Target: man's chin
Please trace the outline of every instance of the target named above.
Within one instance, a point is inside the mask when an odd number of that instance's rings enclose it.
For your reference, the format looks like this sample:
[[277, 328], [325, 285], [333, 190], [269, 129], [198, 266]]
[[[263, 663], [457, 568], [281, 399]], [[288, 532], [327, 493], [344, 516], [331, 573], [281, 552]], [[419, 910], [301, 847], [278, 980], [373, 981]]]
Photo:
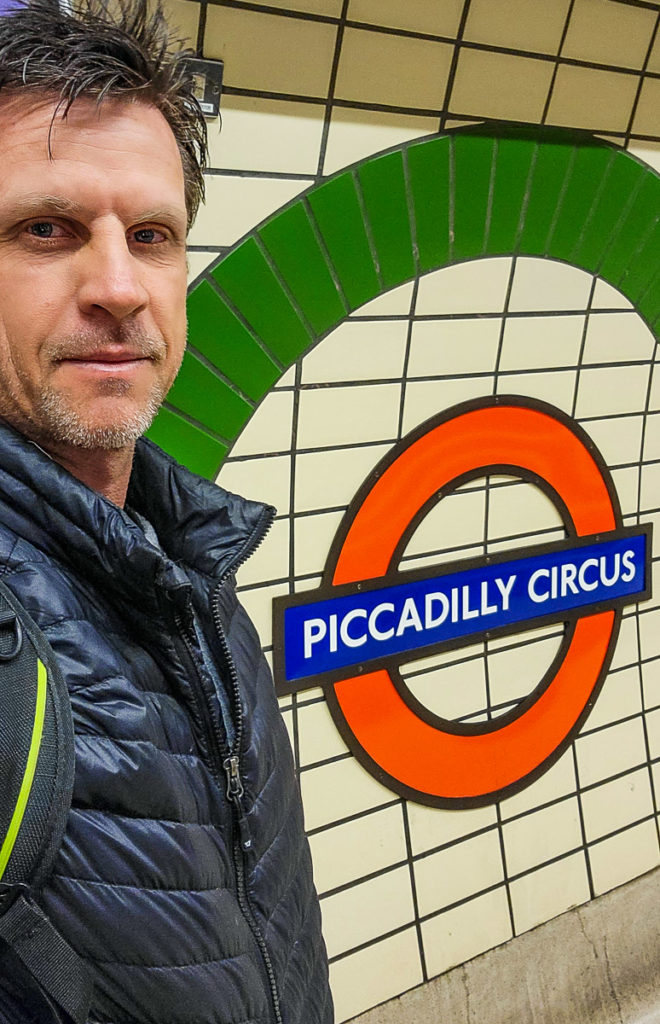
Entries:
[[131, 446], [151, 425], [160, 405], [160, 400], [154, 396], [145, 406], [126, 409], [112, 408], [103, 414], [98, 410], [93, 418], [65, 405], [55, 395], [55, 400], [45, 398], [35, 411], [34, 422], [40, 436], [33, 438], [45, 446], [70, 447], [87, 450], [119, 450]]

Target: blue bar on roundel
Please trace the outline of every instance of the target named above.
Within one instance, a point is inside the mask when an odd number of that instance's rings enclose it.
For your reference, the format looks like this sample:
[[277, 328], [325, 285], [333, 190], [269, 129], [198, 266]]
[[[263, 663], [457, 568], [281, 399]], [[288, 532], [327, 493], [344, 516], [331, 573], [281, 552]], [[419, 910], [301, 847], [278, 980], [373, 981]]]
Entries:
[[314, 599], [313, 591], [300, 602], [284, 608], [284, 644], [286, 680], [290, 681], [328, 673], [392, 656], [400, 656], [439, 644], [455, 642], [516, 624], [534, 623], [537, 618], [561, 620], [562, 614], [634, 599], [647, 589], [647, 531], [624, 530], [587, 544], [573, 541], [537, 554], [460, 569], [425, 578], [397, 576], [397, 582], [381, 586], [368, 584], [339, 595]]

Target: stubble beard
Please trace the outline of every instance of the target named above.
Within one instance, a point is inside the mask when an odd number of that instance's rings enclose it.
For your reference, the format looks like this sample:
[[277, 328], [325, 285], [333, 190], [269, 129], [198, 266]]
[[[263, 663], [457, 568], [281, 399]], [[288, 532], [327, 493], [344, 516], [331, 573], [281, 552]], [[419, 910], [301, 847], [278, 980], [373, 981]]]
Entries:
[[[43, 386], [35, 404], [35, 419], [44, 438], [59, 445], [70, 446], [87, 450], [118, 450], [135, 443], [150, 427], [165, 396], [165, 388], [161, 386], [155, 387], [144, 406], [112, 423], [100, 424], [91, 424], [70, 404], [62, 393], [48, 386]], [[132, 386], [129, 381], [118, 379], [99, 383], [99, 395], [122, 397], [130, 393]]]
[[[160, 407], [171, 381], [156, 377], [150, 393], [142, 403], [122, 412], [111, 422], [96, 423], [84, 407], [78, 409], [70, 395], [54, 386], [46, 379], [32, 396], [31, 407], [28, 416], [18, 414], [19, 423], [10, 414], [5, 417], [32, 439], [46, 448], [63, 446], [89, 450], [117, 450], [131, 446], [148, 430]], [[82, 332], [63, 341], [48, 343], [44, 355], [51, 366], [67, 358], [83, 358], [109, 342], [120, 343], [129, 346], [132, 355], [148, 359], [157, 365], [164, 363], [166, 352], [165, 342], [151, 338], [139, 328], [120, 324], [114, 332], [98, 331]], [[115, 397], [120, 399], [130, 395], [134, 384], [129, 380], [119, 377], [99, 381], [96, 386], [99, 399]], [[21, 404], [17, 390], [11, 387], [7, 397], [17, 414]]]

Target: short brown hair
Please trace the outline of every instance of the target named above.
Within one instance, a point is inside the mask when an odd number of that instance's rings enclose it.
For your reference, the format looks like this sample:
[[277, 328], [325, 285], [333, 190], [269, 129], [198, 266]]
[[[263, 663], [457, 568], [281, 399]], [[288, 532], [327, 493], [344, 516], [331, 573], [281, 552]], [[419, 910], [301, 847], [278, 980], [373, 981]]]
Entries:
[[81, 97], [137, 99], [154, 106], [163, 114], [175, 137], [183, 165], [188, 223], [190, 227], [204, 196], [203, 170], [207, 154], [206, 122], [193, 93], [193, 81], [184, 59], [192, 53], [181, 48], [180, 41], [172, 38], [159, 2], [148, 11], [147, 0], [113, 0], [111, 5], [103, 0], [77, 0], [66, 10], [54, 0], [32, 0], [27, 4], [0, 18], [0, 89], [16, 94], [28, 89], [36, 95], [55, 96], [59, 101], [58, 112], [65, 115], [75, 100]]

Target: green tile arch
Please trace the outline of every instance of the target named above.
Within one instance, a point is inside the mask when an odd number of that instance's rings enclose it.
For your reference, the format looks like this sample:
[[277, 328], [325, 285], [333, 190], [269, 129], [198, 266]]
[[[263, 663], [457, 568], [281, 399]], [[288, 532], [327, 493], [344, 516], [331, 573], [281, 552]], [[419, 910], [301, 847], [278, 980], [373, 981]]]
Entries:
[[418, 275], [476, 258], [519, 254], [560, 260], [601, 276], [627, 297], [658, 337], [660, 333], [660, 178], [656, 172], [626, 152], [587, 133], [521, 126], [482, 125], [409, 142], [363, 161], [306, 190], [250, 232], [208, 270], [189, 292], [189, 345], [180, 375], [148, 435], [175, 457], [208, 478], [214, 478], [232, 444], [280, 374], [364, 303]]

